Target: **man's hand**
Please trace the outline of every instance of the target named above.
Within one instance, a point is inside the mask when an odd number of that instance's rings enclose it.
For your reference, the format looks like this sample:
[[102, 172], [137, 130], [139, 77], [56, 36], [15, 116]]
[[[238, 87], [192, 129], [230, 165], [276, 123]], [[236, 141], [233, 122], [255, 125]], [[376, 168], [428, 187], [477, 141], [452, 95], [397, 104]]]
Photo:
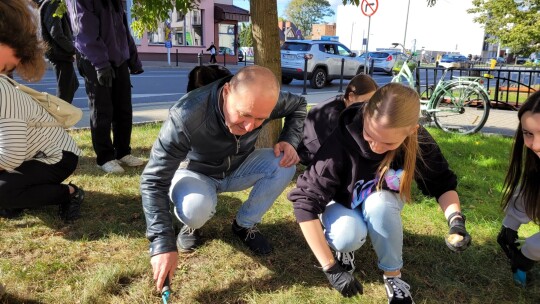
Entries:
[[277, 158], [280, 155], [282, 151], [284, 154], [282, 158], [279, 163], [281, 167], [289, 167], [295, 165], [299, 162], [300, 159], [295, 148], [290, 144], [286, 142], [278, 142], [274, 147], [274, 153]]
[[151, 262], [153, 273], [153, 278], [156, 283], [156, 291], [161, 292], [167, 273], [171, 282], [178, 263], [178, 254], [175, 250], [174, 252], [169, 252], [156, 255], [151, 257]]
[[112, 87], [113, 79], [115, 78], [115, 74], [114, 69], [110, 66], [107, 67], [96, 71], [97, 75], [97, 79], [100, 85], [107, 87]]
[[332, 286], [337, 290], [345, 297], [351, 297], [363, 293], [363, 288], [359, 281], [350, 273], [347, 271], [336, 262], [333, 266], [328, 269], [323, 271], [327, 277]]

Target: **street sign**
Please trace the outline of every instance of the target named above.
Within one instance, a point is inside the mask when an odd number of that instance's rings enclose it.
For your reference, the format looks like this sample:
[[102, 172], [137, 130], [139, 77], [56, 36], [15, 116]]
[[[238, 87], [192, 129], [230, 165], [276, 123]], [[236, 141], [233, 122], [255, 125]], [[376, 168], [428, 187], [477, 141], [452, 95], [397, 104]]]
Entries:
[[168, 48], [172, 48], [172, 41], [168, 40], [166, 41], [165, 42], [165, 47]]
[[370, 17], [377, 11], [378, 7], [378, 0], [363, 0], [360, 6], [362, 12], [365, 16]]

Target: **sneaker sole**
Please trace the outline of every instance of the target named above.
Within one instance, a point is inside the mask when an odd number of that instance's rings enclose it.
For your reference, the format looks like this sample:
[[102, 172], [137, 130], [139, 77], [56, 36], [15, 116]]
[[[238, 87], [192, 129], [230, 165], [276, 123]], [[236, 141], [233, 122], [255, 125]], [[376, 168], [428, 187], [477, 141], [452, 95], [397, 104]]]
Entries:
[[143, 166], [144, 164], [144, 162], [139, 164], [130, 164], [123, 162], [119, 160], [116, 161], [121, 165], [124, 165], [130, 167], [136, 167]]

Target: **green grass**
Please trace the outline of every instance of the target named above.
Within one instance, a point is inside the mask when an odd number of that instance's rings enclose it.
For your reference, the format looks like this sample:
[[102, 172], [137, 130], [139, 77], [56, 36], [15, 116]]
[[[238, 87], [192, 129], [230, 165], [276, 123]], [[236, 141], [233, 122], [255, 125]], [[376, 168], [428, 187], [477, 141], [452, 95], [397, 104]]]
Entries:
[[[73, 135], [85, 152], [79, 168], [69, 180], [85, 189], [87, 196], [82, 212], [84, 217], [71, 225], [65, 225], [57, 218], [55, 206], [27, 212], [16, 220], [0, 219], [0, 282], [6, 285], [8, 293], [0, 303], [160, 303], [160, 298], [153, 288], [147, 241], [144, 236], [145, 224], [139, 193], [139, 178], [142, 168], [130, 169], [123, 176], [105, 175], [96, 167], [88, 131], [73, 131]], [[452, 136], [436, 130], [431, 130], [459, 178], [459, 192], [464, 210], [468, 217], [468, 228], [473, 238], [473, 246], [461, 254], [453, 254], [445, 247], [446, 222], [435, 201], [414, 192], [414, 203], [406, 206], [403, 212], [405, 228], [403, 277], [411, 286], [416, 303], [540, 303], [540, 266], [533, 268], [536, 284], [524, 290], [513, 285], [507, 261], [495, 241], [503, 215], [499, 207], [502, 183], [507, 166], [511, 139], [495, 136]], [[230, 225], [236, 211], [249, 191], [220, 194], [217, 215], [202, 228], [206, 243], [192, 254], [180, 254], [178, 270], [172, 285], [173, 290], [172, 303], [385, 303], [386, 299], [381, 273], [376, 266], [376, 258], [369, 241], [356, 253], [357, 267], [356, 275], [364, 285], [364, 295], [351, 299], [342, 298], [329, 284], [322, 272], [314, 267], [316, 261], [306, 244], [293, 215], [291, 203], [286, 199], [286, 193], [294, 186], [293, 181], [264, 217], [260, 229], [273, 243], [276, 252], [266, 257], [254, 257], [231, 232]], [[159, 124], [135, 126], [132, 141], [135, 154], [147, 159], [151, 145], [159, 130]], [[520, 229], [520, 236], [528, 236], [538, 231], [538, 226], [530, 224]]]

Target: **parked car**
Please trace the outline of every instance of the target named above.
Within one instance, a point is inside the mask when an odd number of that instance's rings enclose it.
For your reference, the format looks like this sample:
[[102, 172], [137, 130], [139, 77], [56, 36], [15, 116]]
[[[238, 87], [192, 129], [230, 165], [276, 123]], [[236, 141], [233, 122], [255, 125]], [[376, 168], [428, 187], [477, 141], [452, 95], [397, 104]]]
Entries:
[[[369, 56], [368, 60], [373, 59], [373, 71], [378, 72], [376, 71], [383, 72], [392, 75], [392, 70], [394, 66], [397, 61], [403, 61], [407, 59], [407, 55], [401, 52], [397, 51], [378, 51], [374, 52], [369, 52]], [[365, 52], [361, 57], [365, 57]]]
[[220, 45], [219, 50], [219, 54], [221, 55], [225, 54], [230, 55], [234, 55], [234, 50], [230, 49], [232, 48], [226, 47], [221, 47]]
[[314, 88], [319, 89], [330, 83], [334, 79], [340, 78], [341, 72], [341, 62], [344, 58], [343, 78], [350, 79], [363, 71], [364, 65], [364, 61], [342, 44], [337, 41], [321, 40], [291, 40], [283, 43], [281, 47], [281, 58], [282, 84], [289, 84], [293, 79], [304, 80], [304, 72], [305, 58], [309, 58], [307, 64], [307, 77], [310, 82], [310, 86]]
[[238, 50], [238, 61], [240, 62], [244, 61], [244, 53], [240, 50]]
[[441, 58], [439, 62], [439, 66], [446, 68], [470, 68], [471, 64], [470, 60], [467, 57], [463, 55], [455, 54], [446, 54], [441, 57]]
[[515, 61], [515, 63], [519, 65], [524, 64], [528, 61], [528, 58], [526, 58], [528, 57], [518, 56]]

